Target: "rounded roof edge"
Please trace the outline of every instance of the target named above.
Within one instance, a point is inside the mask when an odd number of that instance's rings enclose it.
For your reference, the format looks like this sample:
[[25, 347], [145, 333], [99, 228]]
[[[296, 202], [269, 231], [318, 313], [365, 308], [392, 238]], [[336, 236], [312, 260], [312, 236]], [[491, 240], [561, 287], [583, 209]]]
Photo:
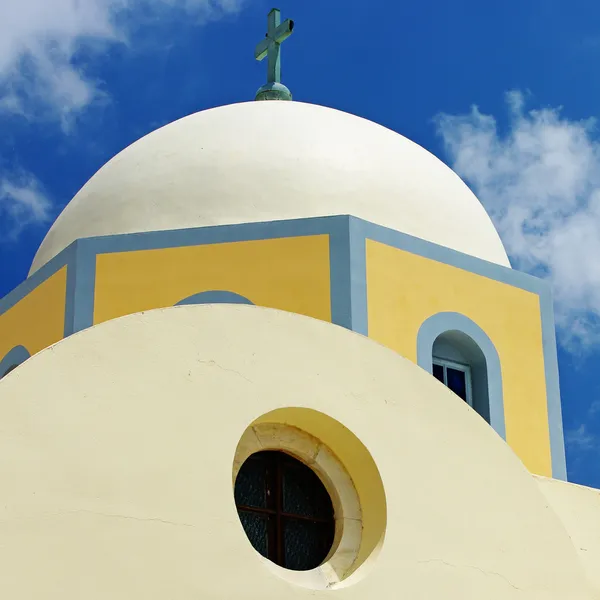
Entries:
[[386, 127], [335, 109], [293, 101], [289, 102], [248, 102], [218, 107], [195, 113], [155, 130], [124, 149], [99, 169], [62, 211], [38, 249], [31, 268], [30, 275], [78, 238], [252, 222], [274, 221], [340, 214], [348, 214], [510, 268], [510, 263], [498, 233], [483, 206], [459, 176], [427, 150]]

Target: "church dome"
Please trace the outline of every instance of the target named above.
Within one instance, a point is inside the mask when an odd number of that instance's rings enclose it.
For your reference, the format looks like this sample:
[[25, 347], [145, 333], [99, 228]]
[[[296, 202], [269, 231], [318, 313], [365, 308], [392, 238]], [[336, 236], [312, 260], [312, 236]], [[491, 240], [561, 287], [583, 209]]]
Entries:
[[347, 214], [498, 264], [510, 266], [504, 247], [485, 209], [461, 179], [434, 155], [399, 134], [367, 120], [329, 108], [299, 102], [249, 102], [220, 107], [193, 114], [150, 133], [115, 156], [88, 181], [58, 217], [37, 252], [30, 272], [37, 270], [76, 239], [94, 236]]

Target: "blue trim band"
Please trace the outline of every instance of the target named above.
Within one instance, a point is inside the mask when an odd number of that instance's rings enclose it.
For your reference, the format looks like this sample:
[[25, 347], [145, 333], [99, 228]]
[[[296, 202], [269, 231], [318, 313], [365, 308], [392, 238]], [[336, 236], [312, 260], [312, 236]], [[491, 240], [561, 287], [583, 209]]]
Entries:
[[64, 326], [63, 336], [66, 337], [74, 333], [74, 316], [76, 308], [76, 290], [77, 286], [76, 281], [77, 250], [78, 246], [78, 240], [68, 247], [67, 258], [67, 271], [66, 294], [65, 303]]
[[31, 356], [28, 350], [23, 346], [19, 345], [12, 348], [4, 357], [0, 362], [0, 379], [4, 377], [7, 373], [27, 360]]
[[88, 240], [83, 239], [75, 242], [70, 248], [71, 252], [69, 256], [67, 270], [67, 297], [65, 311], [64, 337], [92, 326], [93, 322], [94, 303], [96, 256], [90, 247]]
[[353, 326], [351, 280], [352, 275], [351, 271], [352, 267], [349, 257], [351, 250], [351, 243], [347, 218], [342, 221], [336, 222], [330, 231], [329, 240], [331, 319], [333, 323], [352, 330]]
[[229, 291], [217, 290], [211, 290], [195, 294], [185, 298], [177, 303], [176, 306], [198, 304], [217, 304], [221, 303], [230, 304], [238, 304], [255, 305], [248, 298]]
[[357, 226], [357, 220], [348, 216], [343, 220], [335, 221], [330, 229], [331, 312], [332, 322], [366, 336], [368, 334], [366, 276], [365, 239]]
[[350, 216], [349, 221], [350, 252], [348, 259], [351, 265], [350, 269], [351, 285], [351, 289], [350, 293], [352, 305], [352, 329], [356, 332], [368, 337], [368, 312], [367, 289], [366, 244], [366, 239], [362, 231], [362, 226], [364, 222]]
[[255, 241], [291, 237], [299, 237], [328, 234], [335, 229], [337, 223], [347, 222], [348, 216], [342, 216], [323, 217], [265, 222], [248, 223], [202, 227], [186, 229], [111, 235], [87, 238], [95, 254], [159, 249], [244, 241]]
[[[85, 323], [90, 323], [90, 314], [93, 310], [93, 298], [86, 297], [93, 291], [95, 260], [91, 257], [103, 253], [135, 251], [209, 244], [317, 235], [339, 236], [337, 241], [332, 242], [334, 249], [349, 245], [351, 266], [342, 267], [347, 273], [333, 274], [334, 279], [341, 281], [350, 279], [352, 292], [360, 292], [361, 296], [355, 308], [352, 304], [357, 300], [353, 296], [350, 308], [353, 317], [364, 320], [363, 307], [366, 303], [366, 287], [364, 271], [364, 245], [367, 238], [493, 279], [538, 294], [549, 288], [546, 282], [529, 275], [464, 254], [348, 215], [336, 215], [323, 217], [172, 230], [112, 235], [79, 239], [52, 259], [0, 301], [0, 314], [6, 311], [66, 264], [73, 265], [72, 253], [76, 253], [74, 281], [70, 282], [70, 290], [78, 289], [86, 302], [86, 314], [70, 320], [80, 320], [80, 324], [71, 326], [72, 330], [80, 330]], [[359, 328], [366, 331], [366, 320]], [[337, 307], [341, 314], [349, 309]], [[344, 228], [349, 229], [351, 233], [341, 234]], [[338, 320], [347, 322], [349, 317], [342, 317]], [[349, 236], [349, 243], [341, 238]], [[87, 256], [80, 260], [82, 252]]]
[[552, 462], [552, 476], [556, 479], [567, 481], [568, 476], [567, 472], [561, 400], [560, 394], [558, 362], [553, 303], [550, 289], [540, 295], [540, 309], [542, 325], [542, 339], [544, 358], [544, 365], [546, 380], [546, 392], [550, 443]]
[[534, 293], [540, 297], [550, 433], [554, 478], [566, 478], [566, 472], [555, 336], [550, 285], [544, 280], [381, 226], [347, 215], [337, 215], [299, 219], [113, 235], [80, 239], [61, 252], [0, 301], [0, 314], [4, 313], [61, 268], [68, 264], [64, 336], [91, 326], [93, 322], [96, 255], [104, 253], [135, 251], [232, 242], [318, 235], [330, 235], [331, 314], [333, 322], [365, 335], [368, 335], [368, 319], [365, 244], [368, 239]]
[[488, 335], [473, 321], [460, 313], [452, 312], [443, 312], [431, 316], [421, 325], [417, 337], [417, 364], [431, 374], [432, 372], [433, 346], [436, 339], [444, 333], [455, 331], [461, 332], [471, 338], [484, 355], [487, 369], [487, 377], [489, 412], [489, 423], [502, 438], [506, 440], [505, 420], [503, 400], [502, 374], [500, 360], [496, 349]]
[[357, 227], [365, 238], [445, 264], [453, 266], [469, 272], [538, 294], [543, 290], [549, 289], [549, 284], [545, 281], [528, 274], [451, 249], [391, 229], [358, 219], [353, 218], [357, 223]]
[[36, 288], [47, 280], [65, 266], [69, 260], [71, 253], [74, 252], [74, 244], [71, 244], [51, 260], [5, 296], [0, 301], [0, 315], [6, 312]]

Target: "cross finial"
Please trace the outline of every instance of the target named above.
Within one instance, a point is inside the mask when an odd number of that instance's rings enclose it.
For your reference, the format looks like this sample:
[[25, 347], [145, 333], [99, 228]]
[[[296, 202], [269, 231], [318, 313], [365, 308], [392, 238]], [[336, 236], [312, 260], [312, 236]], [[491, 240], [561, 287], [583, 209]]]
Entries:
[[285, 39], [290, 36], [293, 30], [294, 24], [293, 20], [287, 19], [281, 24], [280, 10], [274, 8], [269, 12], [268, 19], [268, 30], [265, 39], [256, 46], [255, 53], [255, 58], [260, 61], [268, 56], [267, 84], [261, 87], [256, 94], [256, 100], [292, 100], [292, 95], [288, 88], [281, 83], [281, 69], [280, 46]]

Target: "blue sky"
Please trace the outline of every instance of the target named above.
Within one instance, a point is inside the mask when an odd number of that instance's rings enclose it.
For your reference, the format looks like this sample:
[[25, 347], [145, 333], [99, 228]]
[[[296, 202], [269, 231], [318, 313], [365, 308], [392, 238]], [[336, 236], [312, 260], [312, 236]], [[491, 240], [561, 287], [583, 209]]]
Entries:
[[[594, 121], [600, 105], [600, 78], [596, 75], [600, 52], [600, 6], [588, 0], [506, 0], [498, 4], [473, 0], [407, 2], [339, 0], [278, 1], [284, 16], [296, 20], [296, 31], [283, 47], [283, 78], [296, 99], [338, 108], [370, 119], [394, 129], [432, 151], [464, 177], [492, 215], [516, 267], [549, 278], [554, 287], [564, 421], [570, 481], [600, 487], [600, 385], [596, 365], [600, 364], [600, 181], [600, 134]], [[253, 50], [264, 34], [270, 2], [248, 0], [4, 0], [0, 16], [0, 297], [24, 279], [34, 254], [53, 219], [93, 173], [118, 151], [153, 129], [192, 112], [227, 103], [250, 100], [265, 78], [265, 65], [254, 61]]]

